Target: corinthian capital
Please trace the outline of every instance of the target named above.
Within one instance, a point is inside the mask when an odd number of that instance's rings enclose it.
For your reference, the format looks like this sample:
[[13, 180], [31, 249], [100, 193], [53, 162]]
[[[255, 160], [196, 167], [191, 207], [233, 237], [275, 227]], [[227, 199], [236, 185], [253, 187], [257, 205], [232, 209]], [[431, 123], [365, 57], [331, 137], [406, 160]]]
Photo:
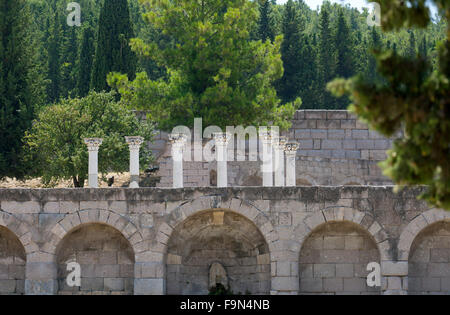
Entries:
[[127, 143], [129, 146], [130, 150], [138, 150], [143, 143], [144, 142], [144, 138], [137, 136], [126, 136], [125, 138]]
[[102, 138], [85, 138], [84, 141], [87, 146], [89, 151], [98, 151], [101, 144], [102, 144], [103, 140]]

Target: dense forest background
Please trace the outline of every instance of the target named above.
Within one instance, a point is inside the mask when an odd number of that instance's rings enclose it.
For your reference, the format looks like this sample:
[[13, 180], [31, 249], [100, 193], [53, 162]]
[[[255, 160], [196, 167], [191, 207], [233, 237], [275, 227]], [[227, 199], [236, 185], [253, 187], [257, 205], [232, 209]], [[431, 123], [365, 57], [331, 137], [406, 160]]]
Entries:
[[[380, 27], [368, 25], [369, 12], [325, 1], [319, 10], [312, 10], [301, 0], [290, 0], [281, 6], [273, 0], [78, 0], [81, 10], [81, 26], [68, 26], [68, 18], [72, 12], [67, 7], [72, 0], [0, 0], [0, 178], [11, 177], [41, 176], [53, 173], [46, 168], [51, 166], [56, 178], [73, 178], [75, 183], [86, 177], [87, 154], [83, 138], [95, 136], [111, 137], [111, 145], [103, 145], [99, 153], [126, 152], [123, 130], [133, 130], [148, 139], [152, 128], [169, 131], [177, 125], [192, 127], [195, 117], [202, 117], [204, 125], [224, 127], [231, 125], [258, 126], [272, 124], [288, 129], [295, 109], [346, 109], [351, 100], [365, 110], [369, 93], [382, 107], [374, 113], [380, 116], [392, 109], [397, 112], [415, 103], [420, 109], [426, 95], [432, 107], [440, 95], [448, 95], [448, 80], [440, 74], [447, 72], [448, 40], [446, 1], [437, 0], [441, 16], [435, 15], [430, 23], [427, 9], [420, 5], [418, 16], [412, 15], [418, 22], [403, 24], [401, 17], [384, 33]], [[149, 126], [139, 131], [132, 110], [146, 110]], [[401, 15], [409, 10], [401, 3], [379, 0], [385, 7]], [[341, 93], [354, 83], [365, 81], [364, 92]], [[443, 149], [443, 161], [448, 161], [448, 144], [438, 139]], [[340, 78], [332, 90], [327, 85], [336, 78]], [[114, 168], [118, 171], [127, 167], [126, 163]], [[434, 124], [441, 119], [423, 119]], [[379, 90], [385, 92], [386, 97], [379, 98]], [[391, 91], [392, 79], [397, 89]], [[38, 143], [51, 145], [51, 150]], [[386, 123], [390, 131], [393, 125]]]
[[[284, 75], [275, 85], [278, 95], [284, 104], [293, 101], [300, 96], [303, 109], [345, 109], [349, 102], [346, 98], [336, 99], [326, 91], [326, 83], [337, 77], [348, 78], [356, 74], [361, 74], [376, 81], [382, 80], [377, 74], [375, 60], [370, 52], [372, 48], [390, 48], [402, 55], [413, 55], [420, 54], [432, 60], [436, 59], [436, 43], [445, 38], [446, 20], [434, 16], [435, 22], [425, 30], [405, 30], [395, 33], [382, 33], [379, 27], [369, 27], [367, 23], [368, 11], [361, 12], [357, 9], [325, 1], [320, 12], [311, 9], [302, 1], [289, 1], [283, 5], [278, 5], [275, 0], [259, 0], [259, 22], [252, 35], [253, 40], [272, 41], [279, 35], [283, 35], [284, 39], [281, 47], [281, 51], [284, 68]], [[66, 20], [69, 13], [66, 9], [68, 0], [28, 0], [31, 6], [32, 32], [36, 55], [35, 59], [39, 66], [42, 77], [42, 85], [45, 89], [43, 104], [55, 103], [62, 98], [84, 96], [96, 86], [92, 81], [92, 72], [94, 62], [100, 11], [103, 0], [78, 0], [82, 10], [82, 27], [68, 27]], [[137, 0], [128, 0], [134, 36], [148, 42], [155, 42], [162, 45], [171, 41], [144, 21], [141, 15], [145, 10]], [[145, 71], [152, 80], [163, 78], [166, 74], [164, 69], [151, 60], [141, 58], [137, 61], [136, 72]], [[111, 19], [106, 22], [114, 25], [117, 20]]]

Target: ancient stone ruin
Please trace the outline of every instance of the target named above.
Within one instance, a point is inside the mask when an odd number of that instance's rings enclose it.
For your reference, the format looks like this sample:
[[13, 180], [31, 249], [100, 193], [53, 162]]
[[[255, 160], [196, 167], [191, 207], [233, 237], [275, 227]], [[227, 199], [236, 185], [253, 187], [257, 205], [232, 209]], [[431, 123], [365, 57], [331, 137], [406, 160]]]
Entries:
[[[300, 143], [295, 162], [296, 187], [263, 187], [260, 163], [251, 161], [228, 162], [227, 187], [208, 187], [219, 182], [215, 162], [183, 162], [183, 188], [173, 188], [172, 175], [171, 147], [163, 133], [153, 145], [160, 164], [161, 187], [145, 188], [27, 189], [0, 189], [0, 294], [207, 294], [213, 285], [220, 284], [239, 294], [450, 294], [450, 212], [432, 208], [417, 198], [425, 187], [408, 188], [394, 194], [390, 181], [382, 175], [377, 165], [393, 140], [385, 139], [369, 130], [348, 113], [341, 111], [298, 111], [292, 127], [284, 136]], [[74, 272], [66, 267], [73, 262], [80, 264], [80, 286], [68, 285]], [[137, 148], [130, 155], [135, 156]]]

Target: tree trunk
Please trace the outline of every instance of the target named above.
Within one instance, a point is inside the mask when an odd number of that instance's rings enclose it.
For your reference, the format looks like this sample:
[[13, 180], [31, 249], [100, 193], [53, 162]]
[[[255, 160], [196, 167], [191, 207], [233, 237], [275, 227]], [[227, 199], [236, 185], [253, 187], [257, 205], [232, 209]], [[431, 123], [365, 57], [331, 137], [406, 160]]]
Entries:
[[84, 178], [80, 177], [73, 176], [73, 183], [75, 188], [83, 188], [84, 186]]

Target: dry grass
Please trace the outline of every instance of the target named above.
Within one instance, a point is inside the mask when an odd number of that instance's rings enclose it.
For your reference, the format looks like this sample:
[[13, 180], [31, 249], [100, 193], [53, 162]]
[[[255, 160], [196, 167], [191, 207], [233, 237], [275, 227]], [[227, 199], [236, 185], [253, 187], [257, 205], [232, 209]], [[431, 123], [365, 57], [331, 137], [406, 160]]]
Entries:
[[[20, 181], [15, 179], [9, 178], [0, 181], [0, 188], [49, 188], [44, 186], [39, 178], [24, 181]], [[129, 183], [129, 173], [117, 174], [119, 173], [111, 173], [107, 175], [107, 178], [114, 176], [114, 183], [111, 187], [128, 187]], [[61, 181], [53, 188], [73, 188], [73, 184], [72, 181]], [[99, 180], [99, 188], [107, 188], [108, 184], [105, 182]], [[87, 180], [85, 183], [85, 187], [87, 187]]]

